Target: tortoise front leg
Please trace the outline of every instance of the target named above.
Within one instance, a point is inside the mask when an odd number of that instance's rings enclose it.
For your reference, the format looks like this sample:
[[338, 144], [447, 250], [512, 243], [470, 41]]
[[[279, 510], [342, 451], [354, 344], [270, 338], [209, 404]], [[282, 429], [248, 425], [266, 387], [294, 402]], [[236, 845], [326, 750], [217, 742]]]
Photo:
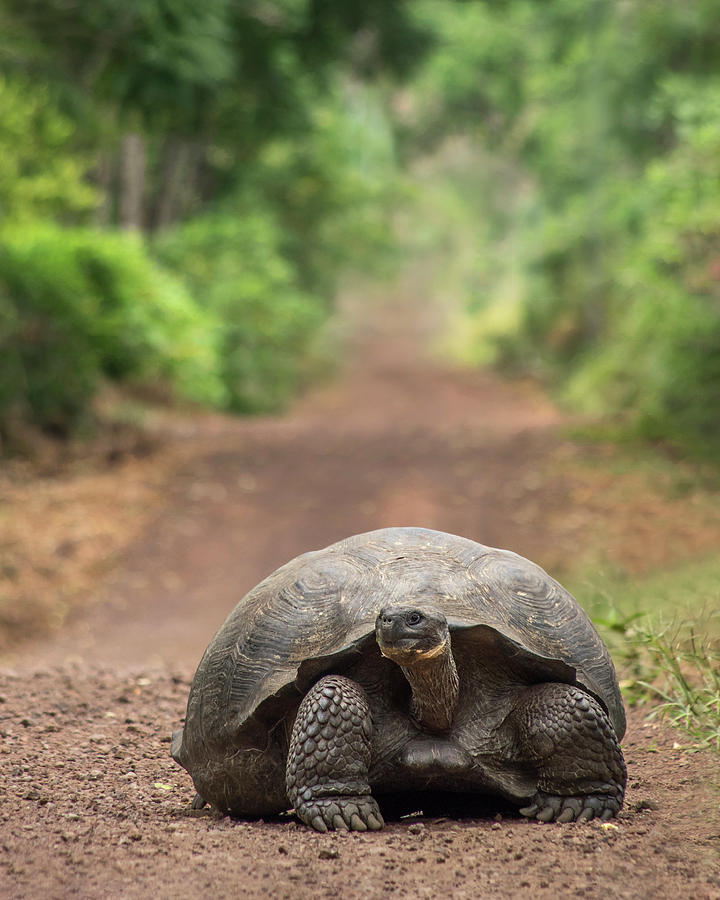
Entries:
[[532, 762], [537, 769], [538, 789], [530, 805], [520, 810], [522, 815], [545, 822], [552, 821], [566, 822], [597, 817], [606, 820], [615, 816], [622, 806], [626, 781], [626, 769], [622, 753], [613, 728], [606, 713], [597, 700], [580, 688], [566, 684], [546, 683], [528, 688], [506, 721], [515, 731], [515, 741], [519, 748], [521, 757]]
[[288, 797], [300, 819], [322, 833], [333, 829], [362, 831], [382, 829], [384, 823], [376, 802], [371, 795], [368, 780], [372, 721], [365, 693], [357, 683], [345, 677], [330, 675], [317, 682], [304, 698], [298, 710], [292, 733], [286, 769], [286, 786]]

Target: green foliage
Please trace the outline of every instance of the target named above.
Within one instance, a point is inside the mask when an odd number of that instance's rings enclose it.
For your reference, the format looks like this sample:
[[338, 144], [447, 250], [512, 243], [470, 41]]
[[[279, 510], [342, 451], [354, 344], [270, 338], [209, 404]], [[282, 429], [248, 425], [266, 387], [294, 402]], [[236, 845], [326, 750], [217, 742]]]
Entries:
[[72, 121], [62, 114], [46, 86], [32, 84], [25, 79], [5, 77], [0, 73], [0, 214], [0, 220], [26, 220], [33, 217], [55, 216], [76, 217], [85, 213], [96, 204], [96, 193], [84, 179], [90, 167], [89, 159], [78, 153], [72, 145]]
[[713, 453], [720, 440], [720, 419], [711, 398], [720, 398], [720, 257], [718, 253], [720, 194], [717, 161], [720, 151], [720, 81], [698, 85], [695, 79], [667, 78], [659, 100], [671, 112], [679, 139], [672, 151], [648, 166], [640, 182], [642, 225], [619, 254], [616, 282], [608, 293], [610, 303], [605, 343], [591, 359], [586, 360], [568, 384], [568, 395], [575, 405], [629, 414], [638, 431], [652, 438], [665, 438]]
[[293, 269], [280, 252], [280, 232], [266, 212], [246, 215], [204, 217], [163, 235], [153, 246], [157, 257], [181, 276], [219, 324], [220, 367], [229, 409], [240, 412], [256, 412], [281, 407], [310, 375], [317, 356], [319, 330], [328, 313], [324, 303], [298, 287]]
[[[465, 359], [500, 359], [503, 364], [549, 377], [572, 406], [620, 421], [631, 432], [715, 455], [720, 444], [720, 266], [717, 255], [720, 185], [717, 162], [720, 149], [720, 30], [716, 3], [704, 0], [689, 7], [663, 0], [659, 3], [559, 0], [541, 4], [518, 0], [505, 4], [477, 1], [455, 10], [445, 3], [417, 3], [416, 14], [439, 35], [438, 47], [418, 75], [415, 102], [407, 103], [406, 132], [421, 150], [451, 130], [483, 147], [468, 167], [485, 168], [488, 151], [506, 164], [494, 167], [499, 183], [468, 193], [468, 205], [477, 222], [477, 263], [469, 275], [460, 352]], [[483, 285], [479, 299], [472, 282]]]
[[[278, 408], [298, 389], [320, 362], [320, 328], [329, 314], [340, 274], [348, 266], [377, 269], [391, 257], [388, 215], [396, 195], [390, 184], [395, 172], [393, 138], [381, 108], [380, 93], [365, 88], [369, 77], [409, 70], [427, 45], [404, 0], [322, 3], [293, 0], [243, 4], [213, 0], [199, 6], [184, 0], [132, 0], [120, 6], [105, 0], [89, 5], [50, 0], [0, 0], [0, 124], [0, 215], [23, 230], [4, 233], [0, 299], [3, 348], [0, 419], [16, 418], [66, 432], [83, 420], [100, 378], [167, 382], [181, 395], [244, 412]], [[173, 277], [148, 257], [141, 243], [105, 233], [60, 232], [39, 223], [47, 218], [65, 224], [85, 222], [90, 209], [95, 223], [157, 233], [156, 250], [181, 277]]]
[[[206, 101], [211, 91], [228, 82], [233, 72], [233, 62], [227, 0], [209, 0], [201, 5], [184, 0], [132, 0], [120, 6], [110, 0], [103, 0], [90, 4], [70, 4], [57, 0], [5, 0], [6, 16], [16, 35], [16, 47], [23, 36], [25, 64], [43, 78], [54, 79], [61, 92], [82, 104], [85, 92], [92, 92], [94, 102], [113, 107], [122, 114], [152, 119], [154, 128], [192, 124], [199, 105]], [[21, 55], [16, 52], [11, 57], [15, 63]]]
[[67, 3], [62, 0], [3, 0], [0, 10], [0, 30], [11, 36], [11, 43], [0, 38], [0, 64], [32, 72], [36, 79], [52, 82], [68, 106], [103, 124], [112, 143], [114, 121], [124, 130], [139, 130], [156, 145], [154, 178], [166, 138], [179, 136], [192, 140], [205, 166], [215, 177], [203, 180], [203, 201], [218, 199], [228, 176], [233, 182], [262, 152], [266, 142], [283, 136], [298, 137], [310, 128], [318, 92], [335, 83], [341, 73], [364, 79], [387, 72], [405, 73], [420, 59], [429, 42], [426, 33], [412, 20], [406, 0], [370, 0], [362, 4], [341, 0], [331, 4], [304, 0], [274, 0], [270, 3], [210, 0], [202, 5], [184, 0], [131, 0], [120, 5], [110, 0], [89, 4]]
[[395, 163], [393, 138], [376, 93], [357, 84], [338, 87], [331, 93], [316, 98], [307, 129], [303, 135], [276, 139], [267, 143], [259, 157], [251, 186], [238, 189], [222, 207], [230, 212], [240, 193], [242, 208], [269, 208], [278, 223], [282, 251], [292, 264], [304, 289], [322, 295], [331, 302], [339, 272], [351, 269], [384, 272], [395, 259], [396, 243], [392, 235], [390, 214], [401, 195]]
[[634, 579], [599, 574], [589, 581], [585, 578], [570, 586], [593, 618], [612, 652], [626, 700], [633, 704], [647, 704], [651, 716], [665, 717], [674, 725], [684, 728], [695, 741], [694, 749], [706, 746], [720, 752], [720, 595], [718, 588], [720, 574], [720, 556], [715, 555], [653, 575]]
[[641, 680], [636, 683], [637, 688], [645, 690], [658, 702], [651, 715], [668, 718], [673, 725], [684, 728], [698, 743], [699, 747], [707, 746], [720, 753], [720, 643], [705, 637], [698, 637], [696, 626], [688, 622], [678, 627], [643, 627], [636, 629], [633, 636], [635, 644], [644, 650], [649, 661], [645, 668], [648, 674], [661, 673], [650, 681]]
[[[717, 614], [704, 617], [694, 613], [691, 618], [683, 621], [655, 615], [638, 614], [618, 624], [610, 642], [619, 671], [624, 695], [628, 703], [648, 705], [649, 717], [664, 718], [689, 733], [695, 743], [689, 749], [708, 748], [720, 753], [720, 639], [718, 635]], [[599, 620], [598, 625], [603, 628], [604, 623]]]
[[306, 130], [292, 138], [279, 136], [266, 142], [249, 174], [240, 172], [226, 183], [227, 196], [207, 214], [157, 236], [153, 248], [163, 262], [184, 277], [191, 290], [223, 323], [220, 337], [223, 373], [231, 410], [243, 413], [281, 408], [323, 363], [322, 326], [332, 311], [332, 302], [340, 274], [350, 269], [384, 271], [395, 258], [395, 244], [391, 235], [389, 208], [397, 193], [391, 180], [395, 174], [392, 137], [373, 93], [357, 85], [316, 97]]
[[181, 283], [150, 260], [139, 238], [36, 225], [9, 229], [0, 235], [0, 430], [9, 431], [15, 422], [26, 422], [64, 435], [88, 420], [90, 402], [103, 376], [145, 383], [160, 381], [174, 388], [179, 395], [200, 402], [222, 402], [223, 393], [215, 372], [217, 364], [212, 317], [198, 309]]
[[420, 0], [411, 9], [419, 27], [433, 35], [434, 47], [417, 74], [407, 116], [410, 127], [408, 137], [413, 145], [427, 148], [443, 140], [448, 133], [477, 133], [483, 130], [485, 139], [492, 140], [522, 107], [522, 63], [533, 44], [532, 28], [535, 23], [530, 4], [519, 2], [505, 4], [506, 8], [498, 9], [491, 3], [472, 2], [457, 4]]

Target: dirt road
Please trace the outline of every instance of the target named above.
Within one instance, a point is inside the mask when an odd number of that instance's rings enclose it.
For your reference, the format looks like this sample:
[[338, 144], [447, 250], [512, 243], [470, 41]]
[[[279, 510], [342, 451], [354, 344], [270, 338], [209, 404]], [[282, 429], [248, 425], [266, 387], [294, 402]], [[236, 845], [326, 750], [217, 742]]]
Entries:
[[297, 554], [354, 533], [390, 525], [414, 524], [456, 532], [492, 545], [509, 547], [556, 571], [581, 554], [589, 535], [606, 529], [608, 548], [630, 527], [626, 516], [611, 530], [611, 511], [594, 501], [582, 507], [571, 468], [577, 449], [560, 435], [561, 416], [535, 388], [442, 366], [420, 352], [429, 326], [401, 307], [386, 322], [387, 334], [371, 323], [359, 328], [351, 362], [340, 379], [305, 398], [285, 417], [222, 423], [211, 432], [187, 438], [198, 446], [167, 482], [164, 500], [146, 530], [97, 590], [97, 603], [51, 639], [25, 644], [6, 658], [0, 681], [0, 755], [4, 801], [0, 810], [0, 896], [11, 898], [286, 897], [450, 896], [455, 897], [667, 897], [720, 898], [720, 825], [716, 757], [679, 750], [681, 736], [632, 712], [624, 745], [630, 775], [626, 808], [614, 824], [546, 826], [527, 822], [500, 804], [456, 808], [415, 798], [405, 810], [388, 810], [388, 828], [379, 834], [315, 836], [289, 819], [244, 823], [187, 809], [193, 792], [188, 777], [168, 757], [169, 734], [182, 720], [190, 677], [206, 643], [240, 596], [271, 570]]

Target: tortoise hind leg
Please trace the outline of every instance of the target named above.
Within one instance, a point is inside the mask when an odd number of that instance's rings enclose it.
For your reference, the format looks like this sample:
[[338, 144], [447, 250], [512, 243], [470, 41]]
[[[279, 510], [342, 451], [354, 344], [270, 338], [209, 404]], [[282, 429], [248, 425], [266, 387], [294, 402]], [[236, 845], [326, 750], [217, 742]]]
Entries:
[[523, 758], [530, 761], [537, 767], [538, 789], [530, 805], [520, 810], [521, 814], [544, 822], [555, 821], [564, 822], [596, 818], [606, 820], [615, 816], [622, 806], [626, 780], [626, 769], [622, 753], [613, 728], [604, 710], [596, 699], [578, 687], [564, 684], [547, 683], [534, 686], [526, 690], [507, 721], [515, 730], [515, 737]]
[[318, 831], [339, 830], [380, 830], [384, 823], [376, 802], [371, 796], [368, 776], [372, 722], [366, 697], [361, 687], [350, 679], [340, 676], [327, 676], [315, 684], [302, 701], [294, 723], [286, 769], [286, 785], [288, 797], [300, 819]]

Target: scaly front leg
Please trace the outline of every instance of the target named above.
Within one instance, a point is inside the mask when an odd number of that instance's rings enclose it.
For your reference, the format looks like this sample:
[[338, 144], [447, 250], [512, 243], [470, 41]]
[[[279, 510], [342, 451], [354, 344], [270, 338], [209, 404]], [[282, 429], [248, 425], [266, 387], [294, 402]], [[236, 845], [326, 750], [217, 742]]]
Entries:
[[371, 795], [368, 781], [372, 720], [364, 691], [356, 682], [341, 676], [327, 676], [315, 684], [302, 701], [293, 728], [286, 770], [286, 792], [299, 818], [318, 831], [339, 830], [379, 830], [385, 825], [376, 802]]
[[521, 814], [544, 822], [555, 821], [561, 822], [597, 818], [606, 820], [616, 816], [622, 806], [626, 781], [626, 769], [622, 753], [613, 728], [606, 713], [597, 700], [579, 687], [554, 682], [528, 687], [506, 722], [514, 731], [520, 758], [536, 766], [538, 789], [530, 805], [520, 810]]

